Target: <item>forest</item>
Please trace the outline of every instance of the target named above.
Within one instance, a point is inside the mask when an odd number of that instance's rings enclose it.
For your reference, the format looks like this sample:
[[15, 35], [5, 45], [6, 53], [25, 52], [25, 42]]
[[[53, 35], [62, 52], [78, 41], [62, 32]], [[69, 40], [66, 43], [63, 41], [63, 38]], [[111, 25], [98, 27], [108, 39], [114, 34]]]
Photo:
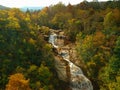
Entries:
[[120, 1], [95, 2], [90, 2], [84, 1], [76, 5], [67, 4], [67, 6], [60, 2], [57, 4], [46, 7], [41, 10], [32, 11], [28, 9], [25, 13], [18, 8], [4, 9], [0, 10], [0, 90], [65, 90], [66, 83], [61, 81], [58, 77], [54, 67], [54, 54], [51, 45], [49, 45], [47, 41], [45, 41], [41, 31], [45, 34], [49, 35], [49, 30], [51, 29], [64, 31], [67, 38], [66, 43], [70, 43], [76, 45], [76, 49], [79, 60], [83, 62], [86, 67], [86, 73], [87, 77], [91, 80], [94, 88], [94, 90], [120, 90]]

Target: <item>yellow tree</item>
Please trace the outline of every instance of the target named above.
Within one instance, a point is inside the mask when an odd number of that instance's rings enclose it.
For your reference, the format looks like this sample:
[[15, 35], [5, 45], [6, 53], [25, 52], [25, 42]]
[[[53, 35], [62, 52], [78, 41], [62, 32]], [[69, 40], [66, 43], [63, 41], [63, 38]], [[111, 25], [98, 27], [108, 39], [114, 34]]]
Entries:
[[18, 21], [20, 21], [18, 19], [12, 16], [11, 15], [8, 19], [9, 23], [7, 25], [8, 30], [9, 28], [12, 29], [16, 29], [14, 30], [19, 29], [20, 29], [20, 26]]
[[24, 76], [22, 75], [24, 74], [18, 73], [13, 75], [12, 74], [9, 78], [9, 81], [7, 85], [6, 86], [6, 90], [31, 90], [29, 86], [29, 80], [26, 80]]

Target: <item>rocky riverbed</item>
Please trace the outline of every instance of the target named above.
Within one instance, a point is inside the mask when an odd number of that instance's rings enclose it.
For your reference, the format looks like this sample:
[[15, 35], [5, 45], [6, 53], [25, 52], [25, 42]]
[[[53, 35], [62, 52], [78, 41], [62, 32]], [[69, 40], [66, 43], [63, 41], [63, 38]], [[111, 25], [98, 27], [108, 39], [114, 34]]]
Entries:
[[58, 74], [59, 79], [61, 80], [69, 83], [69, 87], [73, 90], [93, 90], [93, 87], [91, 82], [83, 73], [82, 69], [74, 64], [77, 64], [78, 63], [76, 59], [77, 59], [75, 47], [74, 47], [70, 45], [64, 45], [65, 41], [65, 37], [63, 32], [59, 33], [55, 33], [53, 31], [50, 35], [49, 39], [49, 43], [51, 43], [53, 47], [54, 50], [52, 50], [56, 53], [55, 56], [55, 67]]

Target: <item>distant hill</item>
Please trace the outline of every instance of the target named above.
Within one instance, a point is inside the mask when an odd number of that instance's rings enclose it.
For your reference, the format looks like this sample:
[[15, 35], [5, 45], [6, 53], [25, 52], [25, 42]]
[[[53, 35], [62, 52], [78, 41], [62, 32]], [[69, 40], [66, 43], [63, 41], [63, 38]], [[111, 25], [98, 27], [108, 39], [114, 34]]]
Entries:
[[44, 7], [23, 7], [19, 9], [23, 10], [21, 11], [27, 11], [27, 9], [35, 11], [33, 10], [40, 10]]
[[0, 5], [0, 10], [9, 9], [11, 8], [4, 6]]

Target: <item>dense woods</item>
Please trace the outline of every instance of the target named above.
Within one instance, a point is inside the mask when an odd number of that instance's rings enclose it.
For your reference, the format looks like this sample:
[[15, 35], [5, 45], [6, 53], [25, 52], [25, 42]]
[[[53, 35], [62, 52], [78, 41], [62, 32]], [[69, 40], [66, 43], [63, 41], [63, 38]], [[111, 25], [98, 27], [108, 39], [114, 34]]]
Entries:
[[25, 13], [16, 8], [5, 10], [0, 10], [0, 90], [17, 90], [16, 87], [20, 90], [59, 90], [64, 90], [61, 86], [61, 82], [58, 78], [55, 71], [54, 66], [54, 55], [52, 52], [52, 47], [45, 41], [43, 35], [40, 33], [49, 34], [49, 29], [51, 28], [56, 30], [60, 29], [64, 31], [67, 37], [67, 42], [70, 43], [75, 44], [79, 60], [83, 62], [86, 67], [86, 73], [88, 77], [93, 83], [94, 90], [120, 90], [120, 1], [96, 2], [89, 2], [85, 1], [75, 5], [68, 4], [66, 7], [62, 2], [55, 5], [52, 5], [48, 7], [43, 8], [42, 10], [36, 11], [27, 10]]

